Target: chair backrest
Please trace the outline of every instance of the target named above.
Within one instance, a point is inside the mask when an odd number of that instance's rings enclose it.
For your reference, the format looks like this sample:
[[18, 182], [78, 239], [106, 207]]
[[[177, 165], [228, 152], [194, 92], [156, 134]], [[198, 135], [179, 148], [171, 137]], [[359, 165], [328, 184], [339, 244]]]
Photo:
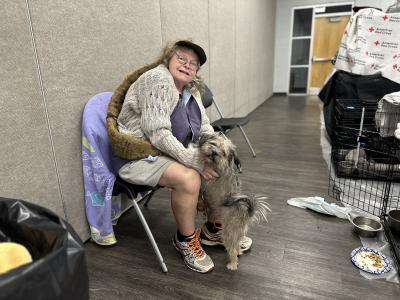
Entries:
[[201, 95], [202, 101], [204, 107], [207, 108], [213, 104], [214, 98], [213, 100], [213, 95], [211, 91], [208, 87], [208, 86], [204, 84], [204, 89]]
[[202, 99], [203, 106], [206, 108], [207, 108], [213, 104], [214, 104], [215, 107], [220, 117], [220, 118], [224, 118], [224, 117], [221, 110], [218, 105], [211, 91], [208, 87], [208, 86], [204, 84], [204, 89], [201, 95]]
[[[213, 96], [212, 92], [207, 85], [204, 85], [204, 89], [201, 95], [202, 97], [202, 102], [204, 107], [207, 108], [213, 104], [218, 113], [220, 118], [211, 123], [215, 131], [220, 131], [226, 133], [232, 129], [238, 127], [241, 131], [247, 143], [251, 150], [253, 157], [257, 157], [242, 127], [248, 123], [249, 119], [248, 115], [243, 117], [237, 117], [225, 118], [222, 112]], [[237, 165], [240, 171], [240, 161]]]
[[87, 140], [91, 148], [97, 152], [96, 157], [102, 159], [106, 166], [108, 171], [116, 175], [119, 169], [126, 161], [116, 156], [111, 146], [108, 135], [106, 124], [106, 120], [108, 105], [110, 101], [112, 94], [111, 92], [104, 92], [95, 95], [89, 100], [85, 106], [82, 118], [82, 125], [83, 135]]

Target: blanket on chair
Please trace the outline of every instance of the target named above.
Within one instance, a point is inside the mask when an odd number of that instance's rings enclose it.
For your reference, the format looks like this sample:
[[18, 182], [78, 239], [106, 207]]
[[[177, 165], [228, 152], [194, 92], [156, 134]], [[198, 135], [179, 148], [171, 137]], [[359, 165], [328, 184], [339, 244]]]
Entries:
[[112, 201], [112, 192], [117, 174], [120, 167], [127, 162], [114, 154], [109, 141], [106, 125], [106, 118], [108, 105], [112, 94], [111, 92], [104, 92], [91, 98], [86, 105], [84, 110], [82, 122], [82, 157], [85, 195], [85, 206], [87, 219], [90, 226], [91, 236], [96, 243], [102, 245], [111, 245], [116, 243], [116, 239], [113, 230], [113, 223], [121, 214], [122, 209], [121, 201]]

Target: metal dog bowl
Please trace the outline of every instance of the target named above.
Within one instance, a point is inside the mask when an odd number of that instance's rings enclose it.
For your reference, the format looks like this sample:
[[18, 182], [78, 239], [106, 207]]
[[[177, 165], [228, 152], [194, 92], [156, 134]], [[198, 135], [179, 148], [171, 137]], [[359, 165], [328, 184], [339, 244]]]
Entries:
[[400, 233], [400, 210], [390, 210], [388, 214], [388, 223], [391, 228], [399, 233]]
[[362, 237], [374, 237], [383, 229], [382, 224], [378, 221], [368, 217], [362, 216], [358, 216], [351, 219], [350, 220], [353, 226], [353, 229], [355, 233]]
[[346, 157], [350, 150], [346, 149], [338, 149], [333, 153], [336, 161], [345, 161], [346, 159]]
[[352, 175], [356, 169], [354, 165], [354, 161], [341, 161], [339, 162], [338, 163], [338, 173], [342, 174], [343, 175]]

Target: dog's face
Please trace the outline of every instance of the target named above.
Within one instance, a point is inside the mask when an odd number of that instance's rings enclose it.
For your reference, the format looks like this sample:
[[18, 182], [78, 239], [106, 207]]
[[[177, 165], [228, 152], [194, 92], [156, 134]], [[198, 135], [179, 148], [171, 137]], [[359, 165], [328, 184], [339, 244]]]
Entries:
[[229, 139], [221, 132], [213, 132], [215, 133], [204, 135], [202, 136], [199, 143], [200, 151], [203, 156], [205, 163], [213, 167], [218, 174], [222, 175], [233, 171], [235, 166], [240, 165], [240, 163], [236, 153], [235, 147]]

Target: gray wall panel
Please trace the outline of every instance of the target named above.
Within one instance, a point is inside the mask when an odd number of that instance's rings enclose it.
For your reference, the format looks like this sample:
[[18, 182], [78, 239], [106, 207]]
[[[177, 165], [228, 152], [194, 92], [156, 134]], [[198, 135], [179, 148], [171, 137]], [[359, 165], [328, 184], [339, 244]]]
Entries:
[[[51, 209], [68, 220], [83, 239], [89, 238], [84, 209], [84, 195], [81, 162], [81, 116], [84, 105], [91, 96], [102, 91], [112, 91], [128, 72], [154, 60], [165, 42], [182, 38], [191, 38], [204, 47], [209, 60], [199, 73], [213, 91], [226, 116], [247, 114], [271, 94], [272, 79], [273, 47], [271, 40], [274, 30], [274, 0], [229, 1], [193, 0], [102, 1], [88, 0], [77, 2], [29, 0], [33, 29], [44, 88], [42, 95], [36, 69], [34, 55], [24, 0], [14, 1], [2, 1], [1, 6], [4, 17], [0, 21], [2, 59], [0, 65], [3, 71], [0, 78], [3, 85], [3, 95], [0, 99], [2, 124], [0, 151], [2, 158], [0, 177], [2, 181], [1, 196], [28, 198]], [[216, 119], [216, 111], [209, 111], [212, 119]], [[66, 215], [63, 210], [63, 202], [66, 208]], [[54, 151], [50, 142], [54, 140]]]
[[255, 102], [252, 110], [259, 106], [261, 104], [273, 94], [273, 80], [274, 58], [275, 23], [275, 19], [276, 1], [270, 1], [258, 0], [259, 7], [254, 12], [254, 20], [255, 26], [260, 32], [254, 36], [254, 44], [257, 50], [256, 51], [257, 62], [252, 65], [255, 67], [255, 76], [259, 74], [258, 79], [254, 87], [255, 91]]
[[252, 35], [254, 30], [252, 16], [250, 15], [252, 6], [256, 2], [252, 1], [236, 0], [236, 43], [235, 47], [236, 51], [236, 60], [235, 93], [236, 97], [235, 112], [236, 117], [248, 113], [247, 108], [250, 109], [250, 107], [254, 101], [254, 92], [251, 87], [254, 80], [257, 80], [252, 71], [252, 64], [256, 63], [255, 50], [254, 48]]
[[[233, 116], [235, 109], [235, 49], [235, 1], [227, 0], [221, 1], [210, 1], [210, 48], [209, 52], [210, 60], [210, 72], [211, 88], [216, 100], [225, 116]], [[213, 109], [212, 114], [214, 118], [218, 116], [217, 112]]]
[[256, 0], [252, 1], [236, 0], [236, 75], [235, 92], [236, 96], [235, 115], [238, 116], [246, 114], [253, 110], [272, 95], [273, 67], [272, 63], [274, 59], [273, 51], [275, 12], [275, 1], [270, 1]]
[[85, 219], [81, 156], [81, 117], [84, 105], [92, 95], [107, 90], [112, 91], [129, 71], [151, 61], [157, 54], [161, 43], [159, 9], [159, 1], [103, 1], [85, 0], [80, 2], [50, 1], [41, 0], [31, 2], [32, 18], [45, 89], [46, 97], [55, 144], [57, 162], [59, 167], [63, 197], [66, 204], [68, 221], [73, 225], [80, 235], [88, 234]]
[[0, 196], [26, 200], [49, 208], [63, 217], [64, 213], [55, 171], [52, 151], [43, 100], [42, 100], [33, 50], [31, 40], [30, 28], [26, 10], [25, 1], [5, 0], [0, 3], [1, 14], [0, 23], [0, 70], [0, 78], [2, 94], [0, 98], [0, 116], [1, 122], [0, 141]]
[[[190, 38], [195, 42], [202, 46], [207, 55], [209, 52], [208, 19], [208, 0], [189, 0], [185, 1], [177, 0], [160, 0], [161, 10], [162, 35], [163, 43], [180, 39], [185, 39]], [[208, 84], [209, 80], [209, 60], [200, 70], [199, 74]]]

